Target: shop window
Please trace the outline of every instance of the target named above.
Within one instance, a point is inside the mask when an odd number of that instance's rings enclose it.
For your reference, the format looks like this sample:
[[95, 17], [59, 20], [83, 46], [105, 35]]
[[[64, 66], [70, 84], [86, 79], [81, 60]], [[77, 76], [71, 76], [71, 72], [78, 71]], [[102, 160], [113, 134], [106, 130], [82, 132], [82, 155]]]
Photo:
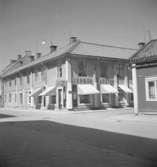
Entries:
[[102, 94], [102, 102], [105, 103], [109, 103], [109, 94]]
[[38, 96], [37, 100], [38, 98], [38, 104], [41, 104], [42, 102], [42, 96]]
[[146, 78], [145, 80], [145, 84], [146, 88], [145, 86], [146, 90], [145, 88], [146, 94], [146, 100], [149, 101], [157, 101], [157, 77], [153, 77], [151, 78]]
[[23, 95], [24, 94], [20, 93], [20, 104], [23, 104]]
[[52, 95], [54, 96], [50, 96], [50, 104], [56, 104], [56, 95]]
[[85, 104], [89, 104], [90, 102], [90, 96], [88, 95], [80, 95], [80, 105], [81, 103]]

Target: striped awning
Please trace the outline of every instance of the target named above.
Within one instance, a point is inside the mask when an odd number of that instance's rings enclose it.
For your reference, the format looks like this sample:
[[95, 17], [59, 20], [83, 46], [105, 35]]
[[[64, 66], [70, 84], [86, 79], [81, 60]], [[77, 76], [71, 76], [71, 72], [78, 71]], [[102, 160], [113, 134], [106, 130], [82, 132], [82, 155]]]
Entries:
[[54, 86], [50, 86], [52, 87], [47, 87], [46, 90], [39, 94], [41, 95], [38, 96], [46, 96], [55, 95], [56, 93], [56, 87]]
[[109, 84], [101, 84], [100, 87], [101, 94], [105, 94], [118, 93], [118, 90], [111, 85]]
[[125, 92], [126, 93], [133, 93], [133, 91], [125, 85], [119, 85], [119, 88]]
[[36, 88], [31, 94], [30, 96], [38, 96], [42, 91], [42, 87], [38, 88]]
[[99, 92], [93, 85], [89, 84], [78, 84], [78, 94], [80, 95], [84, 95], [95, 94], [99, 94]]

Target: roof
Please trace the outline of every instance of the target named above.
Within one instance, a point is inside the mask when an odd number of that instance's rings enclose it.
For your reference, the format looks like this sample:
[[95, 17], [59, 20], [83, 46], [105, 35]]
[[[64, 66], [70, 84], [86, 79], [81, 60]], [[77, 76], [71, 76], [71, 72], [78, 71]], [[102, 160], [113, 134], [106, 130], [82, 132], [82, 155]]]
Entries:
[[122, 59], [126, 59], [127, 60], [135, 53], [136, 49], [127, 48], [114, 46], [99, 44], [86, 42], [80, 41], [80, 44], [70, 53], [75, 54], [83, 55], [96, 56], [110, 58]]
[[127, 48], [114, 46], [99, 44], [86, 42], [78, 40], [76, 42], [69, 44], [62, 48], [58, 49], [54, 52], [53, 53], [49, 53], [27, 64], [15, 69], [10, 71], [6, 73], [2, 73], [2, 75], [1, 75], [3, 78], [16, 73], [23, 70], [34, 66], [40, 64], [44, 62], [47, 62], [56, 58], [58, 58], [66, 54], [66, 53], [70, 53], [72, 55], [84, 55], [101, 57], [121, 59], [128, 60], [136, 50], [136, 49]]
[[144, 48], [145, 48], [152, 43], [157, 41], [157, 39], [152, 39], [154, 40], [151, 40], [147, 43], [143, 46], [145, 47], [143, 47], [142, 48], [137, 50], [131, 57], [132, 60], [134, 58], [137, 57], [138, 54], [143, 50], [144, 50]]

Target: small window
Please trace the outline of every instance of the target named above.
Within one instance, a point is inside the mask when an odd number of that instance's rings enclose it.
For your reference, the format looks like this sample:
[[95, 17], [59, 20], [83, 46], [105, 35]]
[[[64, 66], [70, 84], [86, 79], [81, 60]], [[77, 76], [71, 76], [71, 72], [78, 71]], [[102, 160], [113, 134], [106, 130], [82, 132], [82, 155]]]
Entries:
[[109, 94], [102, 94], [102, 102], [105, 103], [109, 103]]
[[145, 82], [146, 90], [145, 88], [146, 94], [146, 100], [149, 101], [157, 101], [157, 77], [153, 77], [151, 78], [147, 78], [146, 77]]
[[90, 103], [90, 96], [88, 95], [80, 95], [80, 105], [81, 103], [88, 104]]

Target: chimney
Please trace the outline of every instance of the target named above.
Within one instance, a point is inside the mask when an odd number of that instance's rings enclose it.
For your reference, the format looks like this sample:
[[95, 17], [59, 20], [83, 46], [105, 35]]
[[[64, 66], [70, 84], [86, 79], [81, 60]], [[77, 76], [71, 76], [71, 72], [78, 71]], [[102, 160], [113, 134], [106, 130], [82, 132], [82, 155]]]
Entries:
[[25, 56], [31, 56], [31, 51], [27, 50], [25, 52]]
[[19, 53], [17, 56], [17, 59], [21, 59], [22, 57], [21, 53], [20, 55]]
[[57, 46], [55, 45], [50, 45], [50, 53], [52, 53], [57, 50]]
[[143, 42], [139, 42], [138, 45], [139, 49], [143, 48], [145, 45], [145, 43]]
[[11, 59], [10, 62], [10, 64], [17, 62], [15, 61], [17, 60]]
[[77, 41], [77, 37], [70, 37], [69, 42], [71, 44], [76, 42]]
[[39, 53], [36, 53], [36, 57], [37, 59], [41, 57], [42, 53], [41, 55], [41, 52], [37, 52]]

